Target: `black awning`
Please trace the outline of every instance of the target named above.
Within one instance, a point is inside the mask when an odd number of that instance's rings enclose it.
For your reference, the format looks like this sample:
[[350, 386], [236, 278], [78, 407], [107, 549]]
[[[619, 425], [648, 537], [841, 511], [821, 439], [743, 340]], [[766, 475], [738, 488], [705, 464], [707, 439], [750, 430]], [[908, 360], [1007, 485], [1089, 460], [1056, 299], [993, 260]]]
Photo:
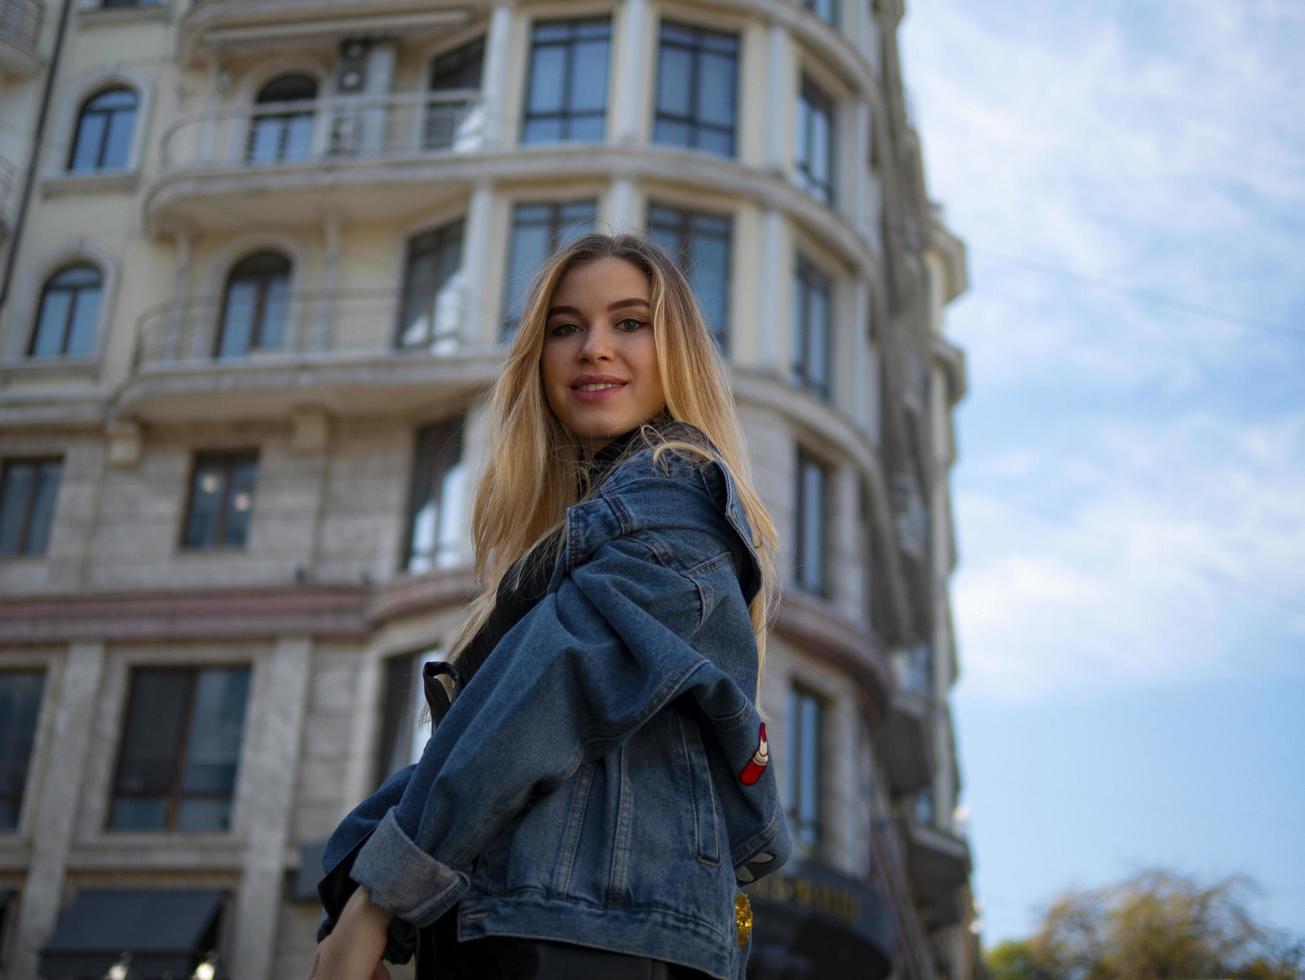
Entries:
[[45, 980], [65, 980], [69, 978], [100, 977], [126, 953], [131, 956], [131, 978], [187, 978], [216, 946], [218, 924], [224, 893], [218, 890], [140, 889], [84, 889], [60, 915], [51, 938], [41, 952], [40, 973]]
[[829, 977], [853, 977], [876, 980], [890, 976], [896, 943], [891, 906], [874, 883], [854, 879], [816, 861], [795, 859], [781, 870], [746, 888], [754, 911], [753, 946], [748, 975], [755, 980], [822, 980]]

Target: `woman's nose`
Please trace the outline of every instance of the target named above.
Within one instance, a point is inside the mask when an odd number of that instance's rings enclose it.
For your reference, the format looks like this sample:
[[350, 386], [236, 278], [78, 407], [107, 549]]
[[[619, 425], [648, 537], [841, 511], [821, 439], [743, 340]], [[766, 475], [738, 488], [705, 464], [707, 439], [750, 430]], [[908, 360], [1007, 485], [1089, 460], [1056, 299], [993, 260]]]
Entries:
[[612, 351], [611, 340], [608, 330], [602, 326], [594, 325], [587, 330], [580, 351], [581, 360], [595, 360], [610, 359]]

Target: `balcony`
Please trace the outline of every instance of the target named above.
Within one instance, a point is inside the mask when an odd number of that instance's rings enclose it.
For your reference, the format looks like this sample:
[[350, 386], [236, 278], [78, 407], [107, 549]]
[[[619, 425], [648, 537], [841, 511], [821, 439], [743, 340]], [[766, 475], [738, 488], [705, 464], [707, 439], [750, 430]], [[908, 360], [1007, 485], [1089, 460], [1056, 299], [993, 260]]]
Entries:
[[137, 325], [137, 342], [130, 376], [119, 390], [113, 408], [116, 417], [156, 423], [283, 419], [298, 407], [313, 406], [338, 417], [423, 409], [434, 399], [457, 402], [486, 387], [498, 374], [503, 352], [498, 346], [470, 344], [459, 332], [464, 318], [460, 293], [454, 288], [439, 300], [435, 315], [410, 317], [399, 339], [400, 297], [392, 290], [292, 294], [263, 309], [255, 330], [248, 315], [233, 316], [220, 299], [199, 300], [180, 308], [162, 306], [147, 313]]
[[475, 162], [467, 158], [483, 148], [486, 123], [479, 91], [461, 90], [368, 97], [334, 97], [320, 100], [271, 103], [193, 114], [178, 121], [162, 137], [160, 174], [149, 189], [145, 204], [146, 219], [154, 229], [177, 222], [208, 231], [235, 230], [253, 225], [318, 223], [326, 210], [342, 220], [395, 218], [440, 201], [477, 176]]
[[930, 781], [934, 767], [934, 761], [931, 740], [931, 712], [925, 698], [898, 689], [891, 702], [881, 738], [892, 791], [896, 793], [910, 792], [926, 786]]
[[956, 893], [968, 883], [971, 867], [970, 847], [965, 839], [940, 828], [909, 818], [902, 821], [899, 829], [905, 844], [910, 887], [917, 903], [928, 908], [928, 923], [934, 928], [955, 924], [964, 912], [964, 904]]
[[407, 41], [420, 41], [425, 34], [448, 30], [467, 21], [466, 11], [457, 9], [439, 9], [428, 0], [195, 0], [181, 23], [180, 34], [183, 56], [188, 61], [201, 51], [225, 51], [316, 39], [331, 41], [347, 36], [399, 31]]
[[43, 63], [37, 49], [44, 15], [44, 3], [39, 0], [0, 0], [0, 78], [7, 76], [30, 77], [39, 71]]

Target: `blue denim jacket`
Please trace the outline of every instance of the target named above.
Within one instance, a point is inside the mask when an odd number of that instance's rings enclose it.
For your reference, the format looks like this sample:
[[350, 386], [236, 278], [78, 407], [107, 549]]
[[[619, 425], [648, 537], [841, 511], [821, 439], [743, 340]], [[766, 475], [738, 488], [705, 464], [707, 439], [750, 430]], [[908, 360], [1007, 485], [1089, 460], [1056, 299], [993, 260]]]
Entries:
[[395, 774], [341, 823], [323, 856], [324, 871], [352, 858], [349, 878], [368, 888], [372, 901], [412, 926], [427, 927], [456, 904], [458, 940], [500, 935], [559, 940], [677, 962], [727, 980], [744, 977], [747, 950], [739, 947], [735, 918], [736, 883], [752, 881], [782, 866], [792, 848], [773, 768], [758, 751], [762, 726], [753, 704], [758, 661], [747, 602], [759, 586], [760, 574], [743, 510], [725, 466], [667, 451], [656, 464], [649, 448], [621, 463], [593, 497], [570, 508], [546, 595], [501, 640], [432, 734], [418, 763]]

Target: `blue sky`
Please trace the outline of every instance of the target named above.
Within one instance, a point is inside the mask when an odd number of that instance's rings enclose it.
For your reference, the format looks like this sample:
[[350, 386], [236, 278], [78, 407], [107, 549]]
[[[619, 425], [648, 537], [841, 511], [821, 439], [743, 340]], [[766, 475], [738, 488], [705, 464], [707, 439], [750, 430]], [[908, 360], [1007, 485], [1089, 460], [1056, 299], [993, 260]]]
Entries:
[[952, 585], [964, 675], [953, 696], [986, 943], [1028, 934], [1042, 905], [1065, 887], [1102, 885], [1154, 864], [1206, 876], [1248, 873], [1262, 886], [1257, 907], [1270, 922], [1305, 932], [1305, 488], [1305, 58], [1305, 6], [1295, 0], [1056, 0], [910, 0], [901, 35], [905, 73], [925, 146], [927, 186], [970, 251], [971, 290], [948, 310], [948, 332], [969, 354], [970, 393], [958, 414], [961, 459], [952, 479], [961, 561]]

